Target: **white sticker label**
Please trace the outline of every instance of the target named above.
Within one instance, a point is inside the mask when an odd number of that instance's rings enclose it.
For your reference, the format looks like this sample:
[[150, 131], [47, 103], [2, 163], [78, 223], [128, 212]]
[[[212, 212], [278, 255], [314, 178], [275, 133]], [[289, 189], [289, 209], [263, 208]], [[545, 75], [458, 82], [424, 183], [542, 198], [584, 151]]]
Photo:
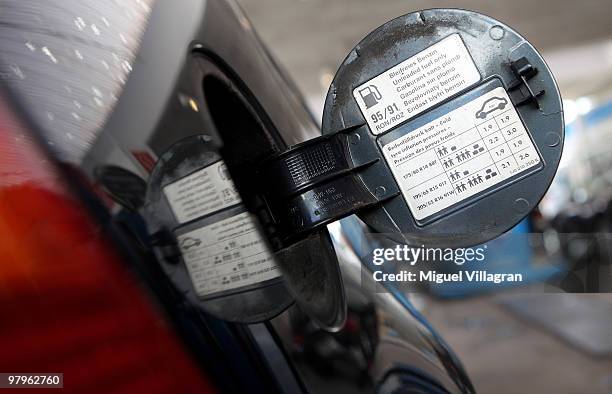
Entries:
[[353, 94], [373, 134], [377, 135], [417, 115], [458, 92], [467, 88], [480, 80], [480, 75], [460, 36], [455, 33], [377, 76], [353, 90]]
[[539, 164], [541, 159], [505, 90], [500, 87], [488, 92], [449, 113], [430, 122], [385, 145], [383, 149], [384, 156], [414, 217], [421, 220], [470, 197], [486, 189]]
[[246, 212], [178, 236], [179, 245], [187, 268], [197, 294], [200, 297], [261, 282], [275, 278], [281, 275], [268, 248], [255, 225], [254, 219]]
[[164, 187], [163, 191], [177, 220], [181, 223], [187, 222], [230, 206], [235, 205], [241, 202], [239, 195], [224, 163], [221, 161], [199, 170]]

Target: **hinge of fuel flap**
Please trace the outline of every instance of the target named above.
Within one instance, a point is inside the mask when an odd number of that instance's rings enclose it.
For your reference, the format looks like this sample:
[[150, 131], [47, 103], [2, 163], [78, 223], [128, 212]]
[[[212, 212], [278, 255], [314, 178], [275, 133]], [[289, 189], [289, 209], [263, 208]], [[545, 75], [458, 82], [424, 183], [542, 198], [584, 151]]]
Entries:
[[263, 224], [268, 228], [274, 228], [274, 234], [269, 234], [283, 243], [287, 240], [302, 236], [318, 227], [352, 214], [359, 210], [376, 205], [398, 194], [388, 193], [378, 187], [371, 191], [359, 173], [379, 162], [379, 158], [356, 164], [351, 155], [350, 146], [359, 135], [351, 132], [363, 126], [363, 124], [313, 139], [295, 146], [265, 161], [258, 171], [262, 191], [270, 218], [268, 223]]
[[517, 79], [508, 87], [510, 91], [516, 91], [516, 88], [525, 87], [526, 91], [519, 89], [520, 96], [514, 100], [514, 105], [518, 107], [533, 101], [538, 110], [542, 108], [537, 98], [541, 96], [546, 92], [543, 90], [538, 90], [536, 93], [528, 81], [538, 73], [538, 69], [531, 64], [525, 57], [522, 57], [510, 63], [510, 68]]

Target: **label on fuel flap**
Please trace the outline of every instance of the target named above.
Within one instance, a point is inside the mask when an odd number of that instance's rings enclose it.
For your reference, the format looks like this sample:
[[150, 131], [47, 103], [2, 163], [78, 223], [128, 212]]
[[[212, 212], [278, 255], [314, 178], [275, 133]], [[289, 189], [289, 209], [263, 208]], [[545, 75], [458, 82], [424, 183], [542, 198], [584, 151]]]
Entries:
[[364, 83], [353, 90], [353, 95], [373, 134], [378, 135], [423, 112], [453, 95], [469, 87], [480, 80], [480, 75], [468, 51], [458, 33], [449, 36]]
[[179, 223], [184, 223], [218, 211], [227, 207], [239, 204], [241, 200], [224, 162], [220, 161], [207, 167], [198, 170], [193, 173], [163, 187], [163, 191], [174, 215]]
[[279, 277], [281, 274], [268, 247], [258, 230], [253, 219], [247, 211], [209, 225], [182, 234], [177, 237], [184, 261], [198, 296], [202, 297], [237, 288], [262, 282]]
[[466, 200], [487, 189], [540, 164], [541, 158], [504, 88], [497, 87], [424, 125], [382, 146], [384, 156], [415, 219], [423, 220], [453, 205]]

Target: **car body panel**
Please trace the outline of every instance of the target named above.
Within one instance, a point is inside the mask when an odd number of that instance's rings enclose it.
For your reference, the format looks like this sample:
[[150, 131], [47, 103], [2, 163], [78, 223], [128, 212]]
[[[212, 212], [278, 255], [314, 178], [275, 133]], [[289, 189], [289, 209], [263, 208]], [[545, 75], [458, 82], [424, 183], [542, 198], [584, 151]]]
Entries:
[[[55, 112], [62, 112], [61, 119], [70, 119], [76, 101], [84, 101], [82, 97], [93, 97], [97, 94], [91, 88], [101, 83], [105, 76], [81, 70], [72, 75], [67, 70], [48, 76], [60, 88], [66, 80], [75, 83], [80, 89], [54, 89], [53, 93], [36, 91], [32, 84], [35, 79], [14, 79], [7, 84], [9, 97], [32, 125], [33, 132], [61, 162], [73, 166], [91, 188], [96, 188], [96, 168], [107, 165], [115, 165], [134, 173], [146, 181], [155, 163], [168, 147], [186, 137], [202, 133], [199, 115], [191, 100], [195, 100], [197, 109], [207, 105], [199, 79], [194, 81], [194, 51], [215, 61], [244, 84], [278, 134], [281, 145], [290, 146], [320, 135], [320, 130], [293, 85], [278, 67], [258, 38], [247, 18], [235, 2], [184, 0], [178, 2], [159, 0], [150, 4], [150, 10], [143, 8], [138, 17], [146, 21], [134, 28], [129, 38], [138, 44], [130, 55], [129, 67], [119, 64], [125, 72], [121, 86], [112, 91], [117, 100], [95, 116], [88, 117], [79, 115], [86, 126], [72, 126], [84, 131], [66, 131], [48, 123], [47, 107], [58, 94], [61, 98]], [[375, 383], [383, 378], [390, 367], [400, 362], [417, 366], [450, 392], [470, 391], [471, 385], [458, 373], [462, 368], [456, 359], [440, 351], [448, 348], [419, 321], [396, 296], [387, 292], [373, 295], [378, 316], [384, 316], [388, 330], [400, 333], [400, 337], [383, 342], [385, 346], [378, 348], [368, 373]], [[350, 264], [343, 257], [342, 270], [346, 286], [364, 292], [359, 283], [361, 265], [352, 257]], [[98, 190], [95, 194], [105, 205], [112, 218], [127, 214], [117, 203]], [[266, 346], [279, 346], [285, 355], [292, 343], [285, 341], [267, 345], [243, 339], [240, 335], [236, 343], [256, 347], [258, 352], [265, 352]], [[51, 57], [41, 51], [41, 58], [19, 60], [23, 69], [45, 68]], [[274, 335], [293, 330], [286, 312], [275, 320]], [[146, 232], [137, 226], [132, 231], [134, 248], [147, 248]], [[86, 41], [78, 50], [82, 57], [94, 56], [100, 48], [95, 41]], [[66, 21], [74, 23], [75, 17], [70, 8], [60, 8], [54, 3], [54, 10]], [[10, 67], [14, 60], [3, 46], [2, 68], [16, 74]], [[56, 44], [65, 51], [71, 50], [75, 57], [73, 42], [64, 37]], [[207, 333], [209, 329], [197, 318], [187, 324]], [[274, 376], [274, 365], [260, 366], [259, 373]], [[213, 130], [205, 130], [221, 147], [223, 142]], [[68, 136], [68, 132], [80, 142], [64, 146]], [[392, 346], [397, 356], [390, 357], [382, 348]], [[39, 1], [37, 13], [43, 14], [48, 7]], [[295, 379], [306, 380], [310, 378], [298, 370]], [[110, 19], [111, 11], [100, 9], [99, 14]], [[293, 361], [287, 357], [277, 361], [291, 365]], [[96, 2], [87, 0], [78, 2], [83, 7]], [[237, 327], [229, 329], [234, 335], [244, 329]], [[114, 49], [103, 47], [111, 56]], [[19, 32], [20, 26], [11, 27]], [[43, 36], [52, 32], [42, 31]]]

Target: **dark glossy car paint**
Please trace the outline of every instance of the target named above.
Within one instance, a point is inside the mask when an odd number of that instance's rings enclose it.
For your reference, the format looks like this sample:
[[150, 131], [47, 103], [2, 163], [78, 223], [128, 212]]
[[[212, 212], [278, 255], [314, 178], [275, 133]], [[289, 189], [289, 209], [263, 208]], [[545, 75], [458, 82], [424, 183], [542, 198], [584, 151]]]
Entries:
[[[209, 111], [215, 100], [215, 90], [207, 91], [203, 73], [210, 64], [229, 79], [232, 89], [247, 99], [267, 132], [262, 154], [287, 147], [320, 135], [319, 129], [294, 86], [281, 71], [260, 42], [247, 18], [234, 1], [158, 0], [129, 10], [88, 0], [78, 2], [4, 1], [17, 21], [30, 11], [41, 18], [28, 28], [4, 22], [0, 47], [7, 94], [57, 161], [72, 168], [84, 179], [69, 179], [84, 189], [83, 195], [91, 199], [96, 185], [100, 186], [99, 169], [113, 164], [146, 181], [156, 161], [174, 143], [192, 135], [206, 135], [217, 145], [232, 171], [236, 158], [252, 152], [253, 145], [241, 145], [241, 139], [249, 140], [248, 130], [221, 131]], [[106, 199], [106, 211], [123, 249], [130, 251], [130, 264], [138, 268], [155, 297], [166, 306], [178, 330], [199, 360], [215, 357], [215, 362], [202, 362], [206, 370], [219, 376], [216, 383], [227, 390], [277, 391], [281, 392], [333, 390], [316, 371], [316, 363], [326, 362], [325, 354], [316, 350], [320, 339], [329, 346], [338, 343], [347, 348], [357, 347], [364, 358], [360, 368], [370, 390], [385, 392], [391, 387], [449, 392], [473, 392], [470, 381], [450, 349], [417, 315], [406, 299], [385, 291], [366, 294], [360, 285], [361, 265], [348, 246], [337, 243], [345, 287], [349, 289], [349, 324], [333, 335], [318, 329], [303, 331], [312, 323], [308, 317], [290, 318], [290, 314], [299, 312], [292, 307], [268, 323], [250, 325], [228, 324], [194, 309], [170, 284], [153, 256], [151, 240], [139, 212], [98, 192], [98, 198]], [[337, 386], [354, 389], [353, 375], [337, 372]], [[356, 360], [340, 360], [341, 369], [351, 369]], [[234, 177], [239, 190], [245, 188], [246, 180]], [[105, 36], [104, 21], [117, 30]], [[366, 331], [366, 344], [353, 340]], [[277, 314], [289, 307], [290, 301], [278, 307]], [[99, 105], [100, 96], [109, 99]], [[97, 199], [98, 217], [102, 207]], [[299, 353], [310, 355], [296, 359]]]

